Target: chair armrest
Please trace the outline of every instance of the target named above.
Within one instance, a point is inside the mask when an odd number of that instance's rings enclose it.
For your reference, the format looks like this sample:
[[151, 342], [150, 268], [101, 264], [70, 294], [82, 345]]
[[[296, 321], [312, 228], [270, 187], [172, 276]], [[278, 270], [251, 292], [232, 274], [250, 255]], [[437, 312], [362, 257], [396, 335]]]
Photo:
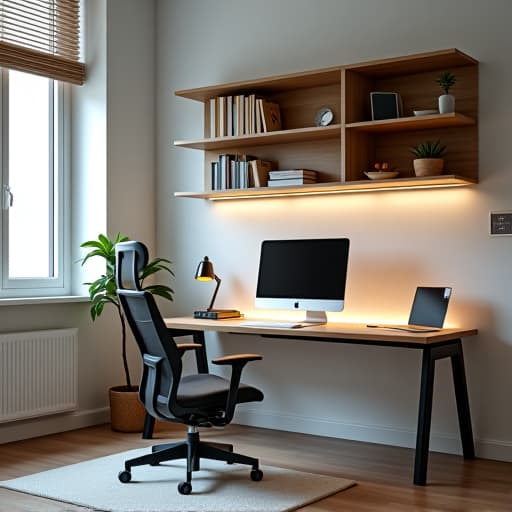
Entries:
[[202, 345], [197, 343], [182, 343], [180, 344], [176, 344], [177, 347], [180, 353], [180, 356], [183, 356], [186, 351], [190, 350], [194, 350], [200, 348], [202, 348]]
[[231, 365], [232, 369], [231, 374], [230, 387], [227, 398], [224, 420], [226, 424], [230, 422], [233, 416], [235, 407], [237, 402], [237, 396], [240, 383], [241, 374], [244, 367], [248, 362], [263, 359], [262, 355], [256, 354], [236, 354], [216, 358], [212, 360], [212, 363], [219, 365]]
[[212, 360], [212, 364], [222, 365], [226, 365], [231, 364], [231, 365], [243, 363], [244, 364], [248, 362], [258, 360], [262, 360], [262, 356], [258, 354], [235, 354], [231, 355], [219, 357]]

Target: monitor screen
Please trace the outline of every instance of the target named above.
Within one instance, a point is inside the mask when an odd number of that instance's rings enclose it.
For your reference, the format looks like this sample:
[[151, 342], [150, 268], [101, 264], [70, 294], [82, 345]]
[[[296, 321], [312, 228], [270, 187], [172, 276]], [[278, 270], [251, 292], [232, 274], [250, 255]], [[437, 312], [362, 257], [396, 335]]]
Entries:
[[341, 311], [344, 306], [345, 291], [348, 260], [349, 242], [348, 238], [332, 238], [328, 239], [270, 240], [262, 241], [256, 296], [256, 306], [265, 308], [309, 310], [314, 311]]

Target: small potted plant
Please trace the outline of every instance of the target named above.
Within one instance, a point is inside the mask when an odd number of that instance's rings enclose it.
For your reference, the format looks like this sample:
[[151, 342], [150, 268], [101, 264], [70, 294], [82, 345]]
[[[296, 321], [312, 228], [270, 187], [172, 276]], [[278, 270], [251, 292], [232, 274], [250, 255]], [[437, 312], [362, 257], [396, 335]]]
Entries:
[[437, 82], [443, 91], [443, 95], [439, 96], [438, 102], [439, 104], [439, 111], [441, 114], [454, 112], [455, 108], [455, 97], [449, 93], [451, 87], [453, 87], [456, 82], [456, 77], [452, 73], [448, 71], [443, 71], [440, 75], [437, 80]]
[[[93, 282], [83, 284], [89, 285], [89, 293], [91, 301], [90, 312], [92, 320], [95, 321], [102, 313], [105, 305], [110, 304], [116, 309], [119, 319], [121, 330], [121, 348], [125, 377], [125, 383], [119, 386], [115, 386], [109, 389], [111, 413], [111, 429], [126, 432], [142, 432], [145, 413], [144, 408], [138, 397], [138, 386], [133, 385], [128, 365], [126, 347], [126, 321], [116, 293], [115, 272], [115, 248], [117, 243], [129, 240], [129, 238], [118, 233], [112, 240], [100, 233], [97, 240], [84, 241], [80, 247], [91, 249], [81, 261], [83, 266], [90, 258], [97, 257], [104, 258], [106, 265], [105, 272]], [[162, 271], [173, 276], [169, 260], [161, 258], [155, 258], [144, 267], [139, 276], [142, 289], [171, 301], [173, 300], [173, 291], [168, 285], [156, 284], [144, 285], [145, 279], [157, 273]]]
[[435, 141], [427, 141], [419, 143], [410, 149], [410, 152], [416, 157], [413, 161], [414, 169], [416, 176], [432, 176], [439, 175], [442, 173], [444, 165], [444, 158], [446, 147], [441, 145], [440, 140]]

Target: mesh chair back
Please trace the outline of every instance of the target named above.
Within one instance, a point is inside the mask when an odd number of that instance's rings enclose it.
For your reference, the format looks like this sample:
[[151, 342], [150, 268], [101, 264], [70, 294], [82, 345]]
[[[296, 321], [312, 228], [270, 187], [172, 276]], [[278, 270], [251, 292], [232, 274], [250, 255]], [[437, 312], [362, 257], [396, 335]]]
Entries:
[[[182, 371], [181, 355], [173, 339], [170, 335], [152, 294], [141, 289], [138, 277], [141, 271], [148, 262], [148, 253], [146, 248], [141, 242], [120, 242], [116, 247], [116, 271], [117, 293], [123, 311], [134, 336], [145, 364], [139, 392], [141, 400], [149, 411], [160, 409], [168, 413], [169, 402], [175, 402], [177, 390]], [[153, 376], [147, 362], [158, 359], [158, 370]], [[151, 381], [156, 374], [157, 382]], [[161, 404], [157, 403], [159, 395]], [[162, 403], [163, 396], [166, 400]]]

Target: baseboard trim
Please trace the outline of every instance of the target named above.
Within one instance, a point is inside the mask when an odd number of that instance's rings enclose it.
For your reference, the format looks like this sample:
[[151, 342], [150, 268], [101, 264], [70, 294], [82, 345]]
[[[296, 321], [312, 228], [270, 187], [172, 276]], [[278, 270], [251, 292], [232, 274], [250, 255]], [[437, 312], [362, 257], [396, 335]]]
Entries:
[[[243, 425], [351, 440], [411, 448], [414, 448], [416, 435], [415, 431], [375, 425], [354, 424], [327, 419], [285, 414], [271, 411], [262, 411], [244, 406], [239, 408], [233, 422]], [[96, 409], [79, 411], [4, 424], [0, 426], [0, 444], [22, 440], [107, 423], [110, 419], [110, 409], [106, 407]], [[475, 448], [477, 457], [508, 462], [512, 462], [512, 442], [507, 440], [498, 440], [475, 437]], [[430, 450], [444, 453], [461, 454], [460, 440], [458, 434], [446, 434], [433, 432], [431, 435]]]
[[107, 423], [110, 421], [110, 411], [109, 407], [95, 409], [76, 411], [74, 412], [29, 419], [0, 425], [0, 444], [67, 431]]
[[[307, 417], [295, 415], [284, 414], [273, 411], [261, 411], [247, 407], [240, 407], [235, 416], [234, 421], [239, 424], [286, 431], [344, 439], [411, 448], [415, 448], [416, 438], [416, 432], [412, 430], [375, 425], [352, 424], [328, 419]], [[507, 440], [498, 440], [475, 437], [475, 449], [477, 457], [508, 462], [512, 462], [512, 442]], [[459, 434], [431, 432], [430, 450], [443, 453], [462, 454]]]

